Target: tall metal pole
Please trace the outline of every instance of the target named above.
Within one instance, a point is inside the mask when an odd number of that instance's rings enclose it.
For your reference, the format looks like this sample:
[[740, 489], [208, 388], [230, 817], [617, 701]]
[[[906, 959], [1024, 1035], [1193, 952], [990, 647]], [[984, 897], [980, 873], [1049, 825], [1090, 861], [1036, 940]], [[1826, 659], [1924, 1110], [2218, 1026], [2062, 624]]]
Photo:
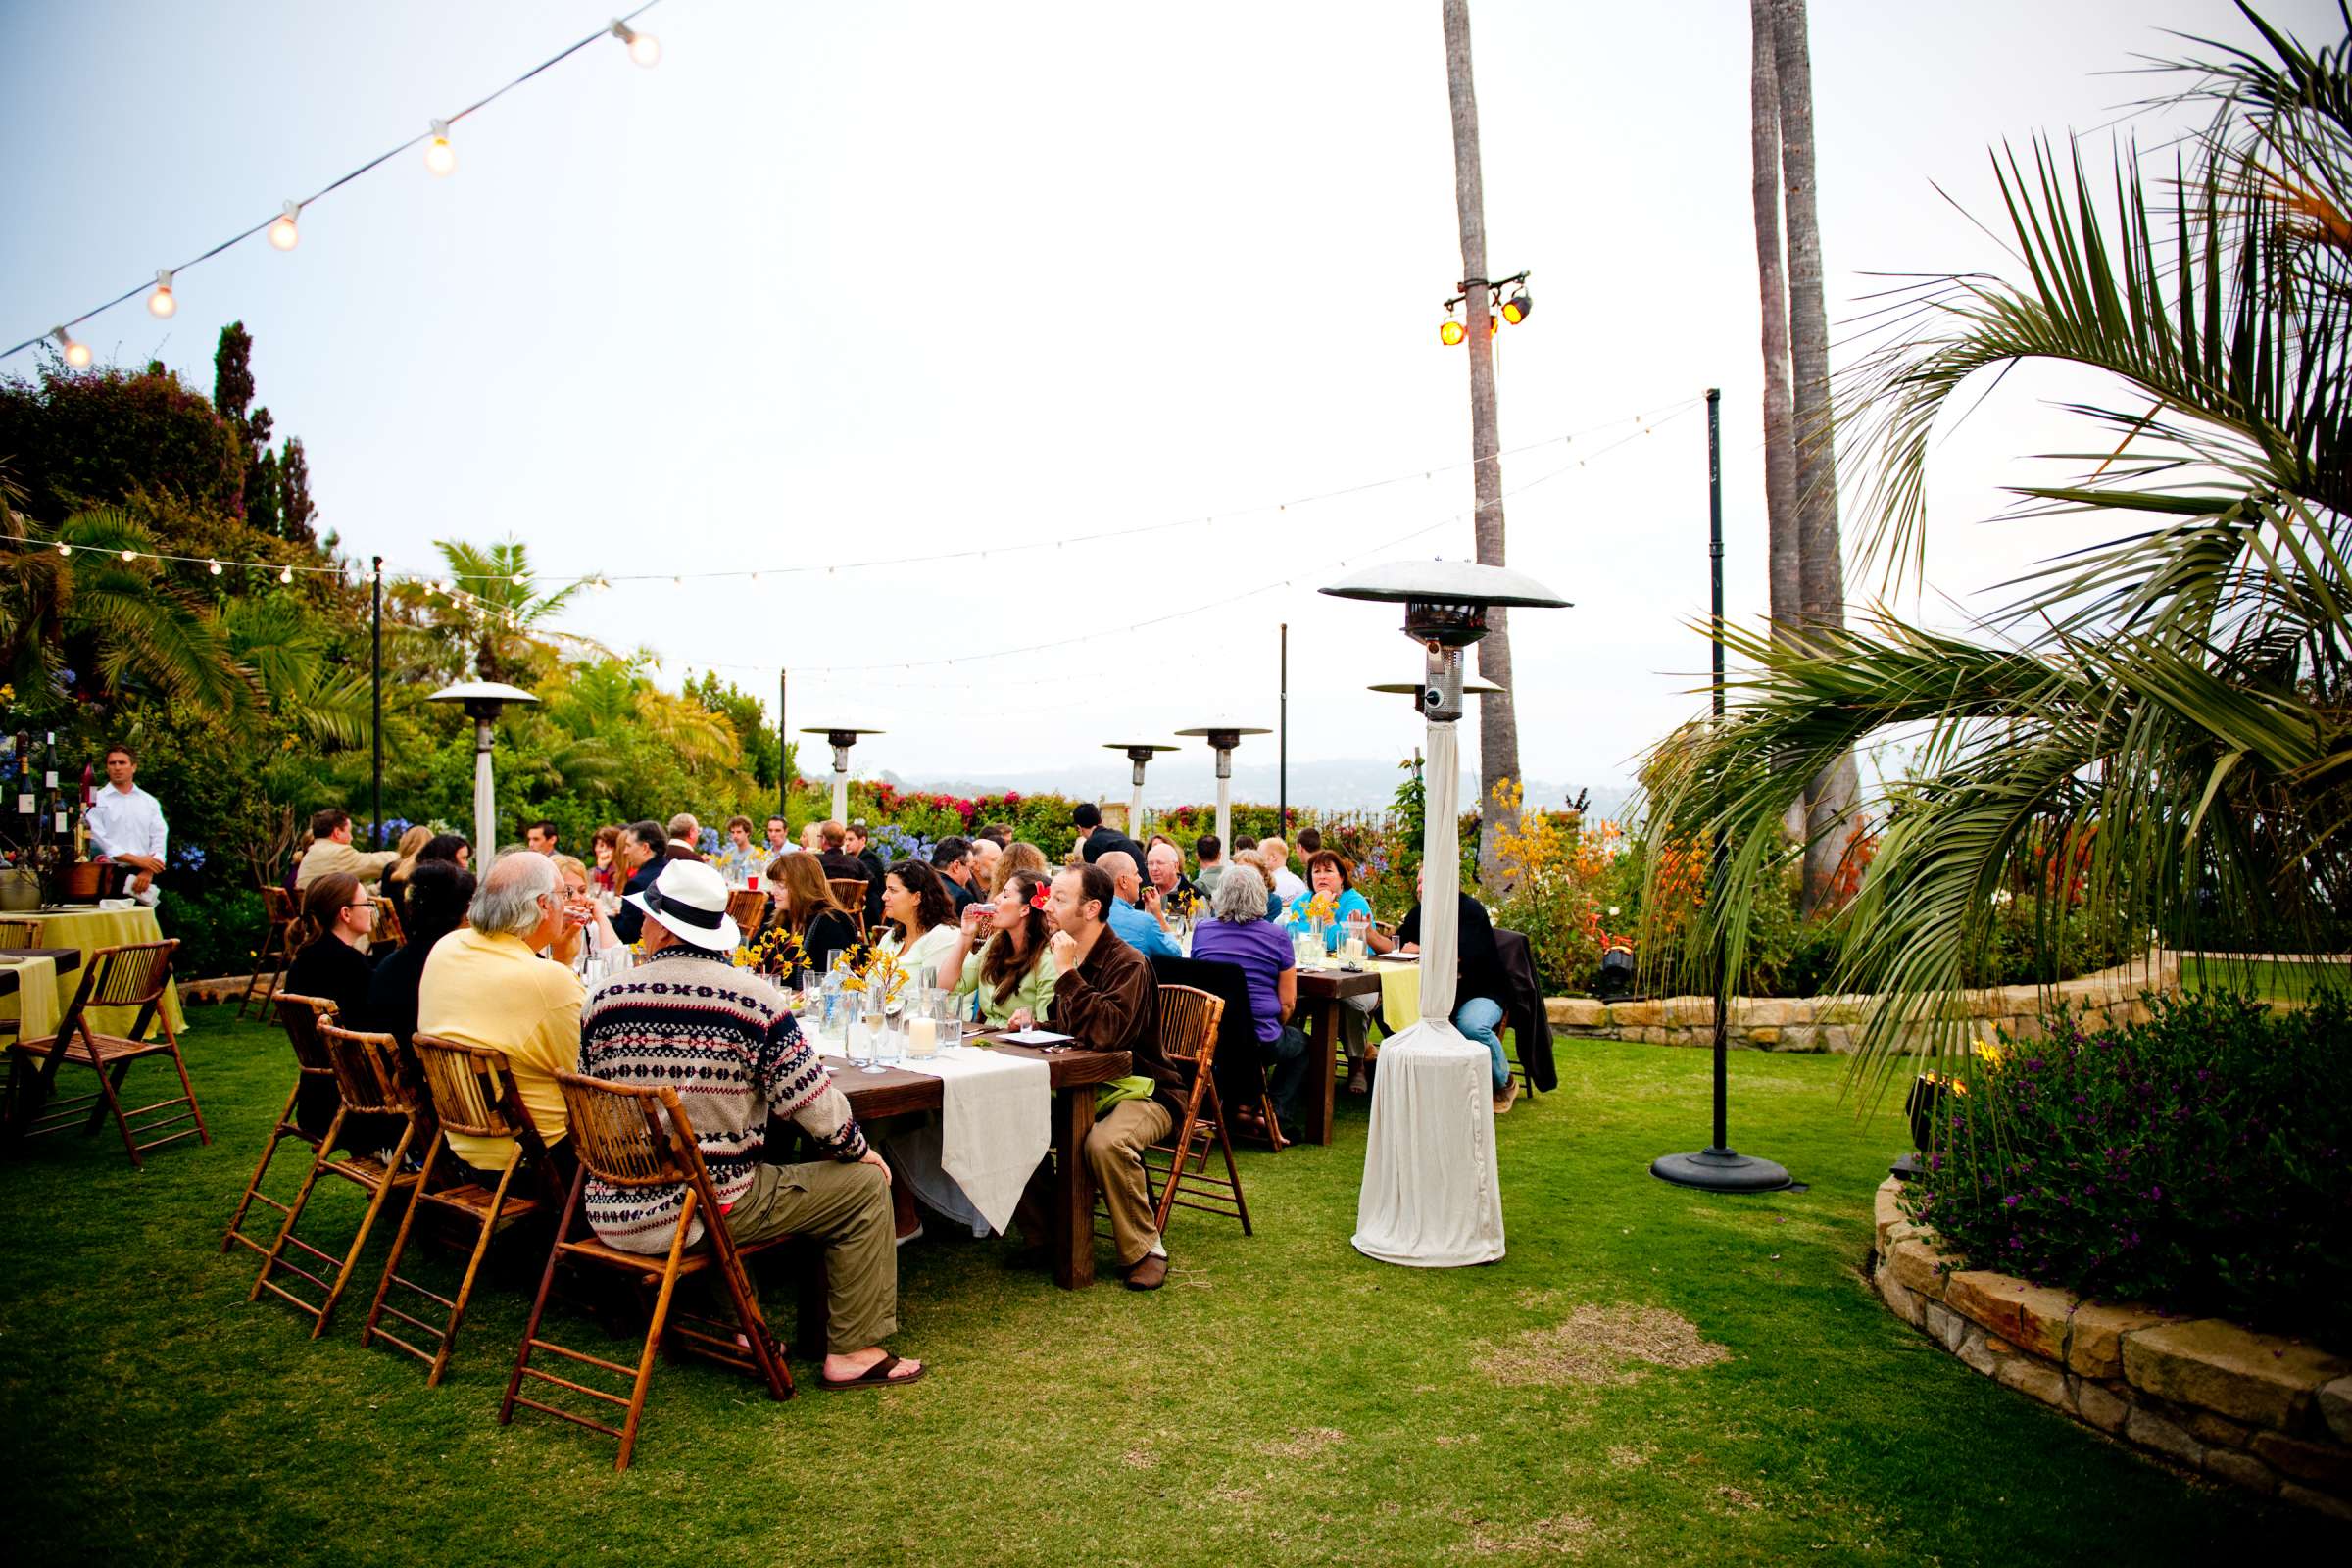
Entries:
[[1287, 805], [1287, 623], [1282, 623], [1280, 630], [1280, 651], [1278, 741], [1278, 835], [1289, 841], [1290, 831]]
[[[1728, 972], [1726, 931], [1718, 925], [1714, 957], [1712, 1098], [1714, 1142], [1702, 1152], [1662, 1155], [1651, 1163], [1651, 1174], [1677, 1185], [1727, 1193], [1779, 1191], [1792, 1185], [1788, 1173], [1777, 1163], [1733, 1152], [1728, 1140], [1728, 1022], [1730, 978]], [[1708, 416], [1709, 536], [1713, 689], [1711, 710], [1719, 727], [1726, 713], [1724, 628], [1723, 543], [1719, 388], [1706, 391]], [[1713, 834], [1711, 893], [1720, 910], [1722, 882], [1728, 859], [1728, 844], [1720, 828]]]
[[779, 702], [777, 734], [779, 743], [778, 814], [788, 816], [789, 791], [789, 775], [786, 750], [788, 746], [787, 711], [788, 670], [779, 670]]
[[376, 848], [383, 848], [382, 779], [383, 769], [382, 726], [382, 603], [383, 597], [382, 557], [371, 557], [372, 618], [371, 697], [372, 703], [371, 736], [372, 754], [370, 844]]

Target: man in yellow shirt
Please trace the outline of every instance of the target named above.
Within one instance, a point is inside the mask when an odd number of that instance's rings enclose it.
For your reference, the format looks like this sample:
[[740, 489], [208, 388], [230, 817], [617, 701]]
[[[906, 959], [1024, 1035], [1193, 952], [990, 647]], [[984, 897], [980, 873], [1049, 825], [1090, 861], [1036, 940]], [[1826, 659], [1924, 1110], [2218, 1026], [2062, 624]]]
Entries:
[[[568, 920], [557, 869], [547, 857], [526, 851], [502, 854], [480, 886], [468, 910], [469, 925], [441, 938], [425, 960], [418, 995], [418, 1031], [504, 1052], [525, 1107], [545, 1142], [553, 1149], [567, 1132], [566, 1113], [553, 1073], [577, 1068], [584, 987], [568, 966], [539, 956], [563, 930]], [[497, 1169], [507, 1160], [509, 1140], [472, 1137], [447, 1133], [452, 1152], [476, 1168]]]

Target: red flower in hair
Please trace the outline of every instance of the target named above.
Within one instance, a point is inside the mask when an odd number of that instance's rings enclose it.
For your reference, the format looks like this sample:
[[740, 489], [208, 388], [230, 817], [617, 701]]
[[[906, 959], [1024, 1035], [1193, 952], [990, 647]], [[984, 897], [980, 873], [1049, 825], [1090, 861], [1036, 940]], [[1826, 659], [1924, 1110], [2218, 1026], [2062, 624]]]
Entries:
[[1047, 907], [1050, 894], [1049, 884], [1041, 883], [1029, 901], [1030, 907], [1042, 911]]

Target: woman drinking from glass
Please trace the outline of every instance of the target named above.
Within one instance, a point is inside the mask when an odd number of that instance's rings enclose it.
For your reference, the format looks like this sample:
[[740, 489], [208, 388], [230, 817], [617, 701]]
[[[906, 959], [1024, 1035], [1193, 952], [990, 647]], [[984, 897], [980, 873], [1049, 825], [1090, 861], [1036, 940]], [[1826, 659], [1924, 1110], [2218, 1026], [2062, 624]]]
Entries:
[[958, 997], [977, 995], [980, 1016], [987, 1027], [1028, 1028], [1047, 1019], [1058, 968], [1047, 946], [1051, 932], [1044, 912], [1051, 881], [1035, 872], [1017, 871], [1002, 878], [995, 901], [970, 905], [963, 911], [956, 945], [946, 956], [943, 973], [957, 975], [952, 991]]

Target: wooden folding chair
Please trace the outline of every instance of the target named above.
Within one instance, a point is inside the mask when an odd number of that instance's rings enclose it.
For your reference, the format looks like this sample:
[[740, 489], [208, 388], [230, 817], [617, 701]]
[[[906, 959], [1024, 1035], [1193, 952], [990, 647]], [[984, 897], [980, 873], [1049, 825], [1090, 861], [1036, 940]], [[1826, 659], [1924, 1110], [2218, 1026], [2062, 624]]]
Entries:
[[[483, 1261], [495, 1234], [539, 1213], [555, 1214], [564, 1206], [564, 1192], [501, 1052], [419, 1033], [413, 1040], [440, 1133], [430, 1144], [411, 1203], [397, 1232], [360, 1341], [364, 1348], [376, 1336], [429, 1365], [427, 1387], [436, 1386], [446, 1371]], [[428, 1204], [472, 1228], [473, 1240], [466, 1269], [454, 1300], [397, 1274], [418, 1213]], [[471, 1179], [435, 1189], [432, 1181], [450, 1132], [475, 1137], [508, 1139], [513, 1146], [491, 1188]], [[438, 1326], [389, 1305], [388, 1293], [396, 1285], [445, 1309], [446, 1321]], [[380, 1324], [386, 1315], [438, 1342], [430, 1352]], [[534, 1191], [513, 1192], [517, 1173], [527, 1168]]]
[[[55, 1035], [20, 1040], [9, 1046], [8, 1125], [14, 1139], [55, 1132], [79, 1119], [93, 1134], [111, 1112], [134, 1166], [144, 1151], [192, 1135], [211, 1142], [171, 1022], [161, 1004], [171, 981], [175, 938], [160, 942], [103, 948], [92, 954]], [[170, 1057], [183, 1093], [134, 1108], [124, 1108], [120, 1092], [132, 1063], [153, 1054]], [[97, 1090], [60, 1102], [52, 1099], [61, 1066], [69, 1061], [95, 1073]], [[133, 1007], [138, 1009], [127, 1035], [101, 1034], [90, 1023], [89, 1008]], [[147, 1136], [183, 1122], [193, 1124], [157, 1138]], [[152, 1025], [161, 1023], [161, 1040], [143, 1039]]]
[[[250, 1302], [269, 1290], [314, 1319], [312, 1340], [323, 1336], [380, 1211], [393, 1192], [417, 1184], [419, 1173], [404, 1169], [410, 1150], [432, 1133], [420, 1095], [404, 1079], [394, 1039], [388, 1034], [357, 1032], [320, 1022], [317, 1029], [332, 1066], [341, 1102], [249, 1294]], [[319, 1177], [331, 1172], [370, 1195], [365, 1214], [344, 1255], [340, 1259], [293, 1234]], [[351, 1152], [342, 1159], [333, 1158], [346, 1120], [357, 1112], [400, 1118], [401, 1131], [387, 1157]], [[307, 1301], [271, 1277], [280, 1271], [300, 1277], [325, 1293], [319, 1304]], [[336, 1271], [331, 1282], [284, 1256], [289, 1246]]]
[[27, 949], [39, 947], [43, 922], [36, 918], [17, 916], [0, 917], [0, 949]]
[[867, 898], [867, 883], [862, 878], [828, 878], [828, 883], [835, 897], [856, 922], [861, 940], [866, 934], [865, 910]]
[[[507, 1425], [519, 1404], [619, 1439], [616, 1471], [630, 1463], [658, 1347], [675, 1354], [698, 1354], [763, 1379], [773, 1399], [792, 1397], [793, 1382], [760, 1306], [742, 1259], [791, 1238], [779, 1237], [753, 1247], [738, 1247], [719, 1208], [690, 1124], [672, 1088], [631, 1088], [561, 1070], [555, 1075], [565, 1102], [569, 1134], [580, 1167], [565, 1204], [497, 1420]], [[555, 1344], [539, 1335], [559, 1265], [567, 1262], [616, 1271], [657, 1290], [635, 1368]], [[623, 1189], [684, 1188], [684, 1197], [672, 1242], [665, 1254], [634, 1253], [610, 1246], [582, 1228], [579, 1240], [571, 1239], [590, 1178]], [[673, 1295], [680, 1278], [716, 1268], [736, 1313], [736, 1325], [690, 1319], [671, 1323]], [[619, 1428], [520, 1394], [526, 1377], [626, 1409]], [[631, 1380], [626, 1397], [536, 1368], [529, 1363], [538, 1350]], [[703, 1222], [703, 1238], [689, 1248], [689, 1235], [697, 1218]]]
[[727, 911], [748, 942], [759, 932], [764, 922], [770, 897], [765, 891], [748, 890], [733, 891], [729, 896]]
[[316, 1152], [319, 1139], [302, 1128], [297, 1121], [297, 1105], [307, 1082], [335, 1083], [334, 1068], [318, 1027], [335, 1017], [335, 1004], [329, 1000], [280, 992], [273, 999], [293, 1050], [297, 1071], [286, 1102], [269, 1136], [265, 1150], [239, 1200], [221, 1244], [223, 1253], [240, 1244], [267, 1256], [271, 1245], [241, 1231], [241, 1222], [256, 1200], [285, 1216], [290, 1207], [262, 1192], [262, 1183], [282, 1139], [294, 1137]]
[[[1189, 1066], [1192, 1076], [1183, 1115], [1169, 1143], [1151, 1147], [1144, 1153], [1148, 1182], [1159, 1178], [1155, 1227], [1164, 1234], [1175, 1205], [1239, 1219], [1245, 1236], [1253, 1234], [1213, 1075], [1214, 1054], [1225, 1004], [1205, 990], [1165, 983], [1157, 988], [1157, 1031], [1162, 1052], [1168, 1060]], [[1220, 1180], [1208, 1172], [1208, 1157], [1212, 1146], [1221, 1152], [1228, 1175]]]
[[268, 924], [262, 944], [256, 955], [256, 965], [240, 1004], [239, 1018], [244, 1018], [257, 991], [262, 991], [258, 1013], [266, 1017], [283, 970], [291, 960], [290, 934], [296, 915], [296, 902], [293, 894], [280, 886], [264, 887]]

